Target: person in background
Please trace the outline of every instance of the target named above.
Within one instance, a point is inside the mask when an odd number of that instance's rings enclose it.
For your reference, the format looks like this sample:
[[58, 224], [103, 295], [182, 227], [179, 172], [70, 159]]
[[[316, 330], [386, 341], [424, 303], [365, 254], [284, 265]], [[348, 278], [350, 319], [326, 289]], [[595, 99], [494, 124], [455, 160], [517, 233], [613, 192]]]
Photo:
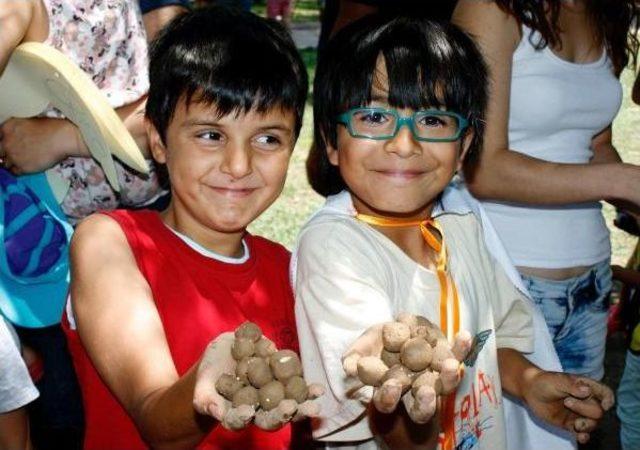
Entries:
[[489, 67], [490, 89], [484, 146], [478, 164], [465, 170], [465, 179], [472, 194], [478, 197], [535, 302], [542, 311], [564, 370], [596, 379], [603, 377], [608, 300], [611, 282], [609, 233], [601, 212], [600, 200], [623, 201], [640, 206], [640, 167], [623, 163], [612, 143], [611, 124], [621, 104], [622, 91], [618, 76], [637, 52], [638, 42], [628, 31], [638, 16], [634, 1], [602, 2], [587, 0], [551, 0], [534, 2], [458, 0], [452, 20], [476, 39]]

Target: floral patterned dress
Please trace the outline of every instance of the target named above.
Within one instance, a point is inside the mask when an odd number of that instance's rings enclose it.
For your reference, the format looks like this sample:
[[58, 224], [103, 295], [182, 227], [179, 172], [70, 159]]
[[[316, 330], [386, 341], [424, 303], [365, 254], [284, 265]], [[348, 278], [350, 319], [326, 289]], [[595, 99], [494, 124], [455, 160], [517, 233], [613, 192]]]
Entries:
[[[116, 108], [132, 103], [146, 94], [148, 90], [148, 61], [146, 37], [137, 1], [128, 0], [42, 0], [49, 15], [49, 35], [45, 43], [61, 51], [75, 62], [93, 81], [106, 96], [112, 107]], [[72, 224], [99, 209], [114, 209], [121, 206], [136, 206], [143, 205], [158, 197], [163, 192], [159, 185], [157, 175], [151, 163], [151, 173], [146, 175], [137, 173], [115, 160], [121, 189], [119, 193], [112, 189], [98, 163], [90, 157], [70, 157], [53, 167], [55, 173], [71, 183], [61, 206]], [[50, 108], [44, 115], [48, 117], [63, 118], [59, 111]]]

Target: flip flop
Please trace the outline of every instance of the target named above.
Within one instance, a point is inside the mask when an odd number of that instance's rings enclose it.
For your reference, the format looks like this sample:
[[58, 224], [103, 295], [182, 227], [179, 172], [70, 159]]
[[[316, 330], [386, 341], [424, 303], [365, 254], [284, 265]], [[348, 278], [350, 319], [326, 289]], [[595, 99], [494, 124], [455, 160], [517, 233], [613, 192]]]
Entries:
[[41, 43], [29, 42], [20, 45], [15, 49], [0, 80], [0, 124], [11, 117], [26, 118], [37, 116], [50, 105], [58, 109], [72, 122], [77, 125], [93, 157], [99, 162], [111, 186], [118, 192], [119, 186], [113, 156], [131, 168], [143, 173], [148, 173], [148, 165], [134, 140], [103, 94], [86, 74], [65, 55], [52, 47]]

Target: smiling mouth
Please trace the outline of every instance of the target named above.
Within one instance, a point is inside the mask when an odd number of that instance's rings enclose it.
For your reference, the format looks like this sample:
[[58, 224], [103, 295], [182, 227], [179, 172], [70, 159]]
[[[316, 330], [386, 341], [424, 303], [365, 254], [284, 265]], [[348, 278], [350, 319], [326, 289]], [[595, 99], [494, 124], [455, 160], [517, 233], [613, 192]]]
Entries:
[[256, 188], [232, 188], [216, 186], [207, 186], [212, 190], [217, 193], [227, 197], [240, 198], [248, 196], [258, 189]]
[[424, 175], [425, 171], [419, 170], [393, 170], [379, 169], [373, 171], [383, 176], [399, 180], [411, 180], [419, 177]]

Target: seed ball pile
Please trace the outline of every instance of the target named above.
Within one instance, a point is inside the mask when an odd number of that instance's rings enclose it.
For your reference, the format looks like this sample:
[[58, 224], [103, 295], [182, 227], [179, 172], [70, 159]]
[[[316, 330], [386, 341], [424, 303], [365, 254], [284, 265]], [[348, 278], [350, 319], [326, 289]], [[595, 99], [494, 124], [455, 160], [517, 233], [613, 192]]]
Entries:
[[261, 330], [255, 323], [245, 322], [235, 332], [235, 338], [231, 351], [232, 356], [237, 362], [235, 374], [221, 374], [215, 385], [217, 392], [232, 403], [234, 408], [246, 404], [257, 410], [261, 408], [266, 411], [270, 411], [278, 406], [284, 400], [293, 400], [299, 404], [314, 398], [309, 392], [309, 387], [302, 376], [302, 366], [298, 355], [290, 350], [278, 350], [275, 344], [263, 335]]
[[383, 349], [379, 357], [370, 356], [361, 358], [358, 362], [358, 377], [363, 384], [378, 387], [388, 380], [393, 379], [399, 381], [403, 389], [403, 394], [411, 389], [414, 395], [421, 386], [425, 385], [432, 386], [438, 396], [443, 392], [439, 374], [444, 360], [455, 357], [446, 338], [439, 329], [424, 317], [407, 314], [400, 314], [395, 321], [385, 324], [382, 330]]

